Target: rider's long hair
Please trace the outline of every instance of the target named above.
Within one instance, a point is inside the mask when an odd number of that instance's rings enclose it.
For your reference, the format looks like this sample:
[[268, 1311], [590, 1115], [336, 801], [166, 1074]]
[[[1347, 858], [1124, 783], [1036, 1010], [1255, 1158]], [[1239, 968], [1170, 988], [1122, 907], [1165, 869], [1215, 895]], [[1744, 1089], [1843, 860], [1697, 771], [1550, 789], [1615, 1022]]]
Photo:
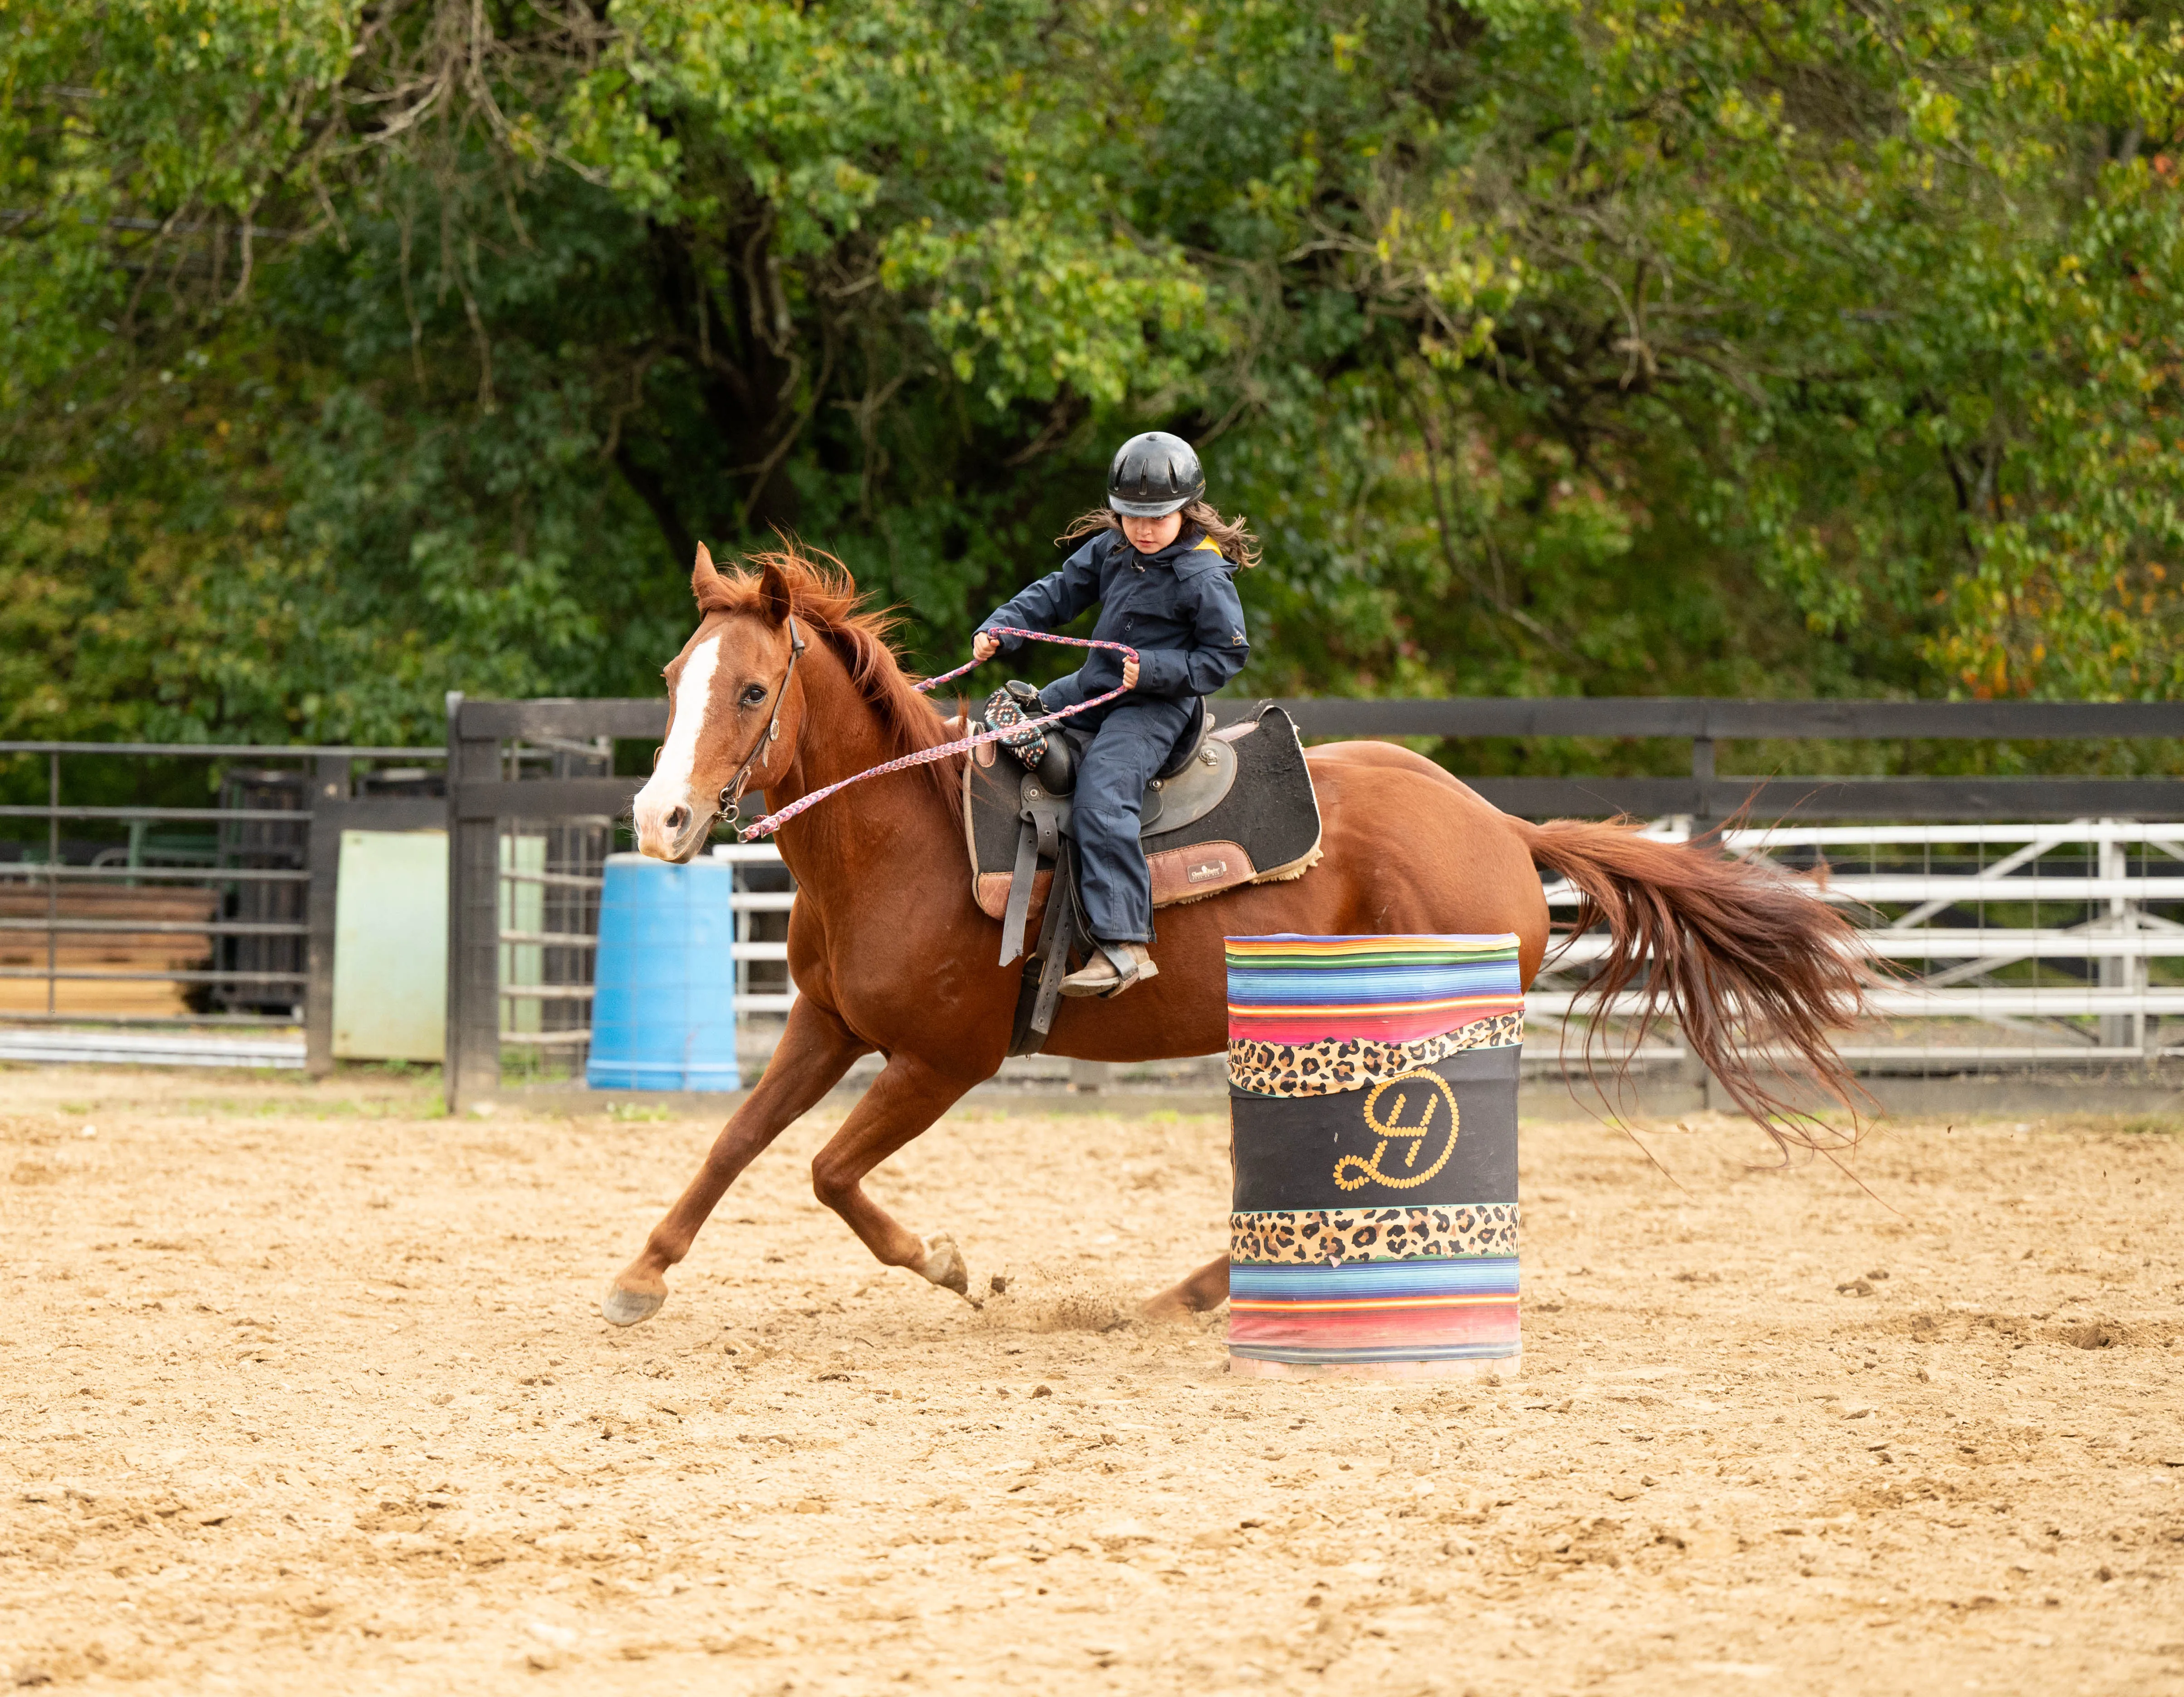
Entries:
[[[1186, 530], [1195, 528], [1212, 541], [1223, 557], [1240, 568], [1251, 568], [1260, 563], [1261, 544], [1242, 514], [1232, 520], [1224, 519], [1208, 504], [1201, 498], [1189, 503], [1181, 511]], [[1122, 532], [1121, 517], [1109, 508], [1103, 506], [1086, 511], [1072, 522], [1056, 540], [1060, 545], [1079, 542], [1105, 531]]]

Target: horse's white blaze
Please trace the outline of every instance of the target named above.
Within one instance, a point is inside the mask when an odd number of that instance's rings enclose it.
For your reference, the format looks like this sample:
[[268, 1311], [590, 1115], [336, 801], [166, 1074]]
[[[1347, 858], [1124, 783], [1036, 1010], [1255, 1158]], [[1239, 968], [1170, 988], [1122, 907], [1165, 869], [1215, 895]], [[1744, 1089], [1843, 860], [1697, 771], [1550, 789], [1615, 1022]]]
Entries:
[[665, 828], [664, 816], [679, 804], [689, 807], [694, 817], [710, 811], [712, 803], [693, 795], [690, 787], [711, 703], [711, 684], [719, 660], [720, 637], [716, 635], [700, 643], [688, 656], [676, 688], [672, 726], [652, 776], [636, 797], [632, 816], [641, 851], [660, 855], [673, 848], [678, 833]]

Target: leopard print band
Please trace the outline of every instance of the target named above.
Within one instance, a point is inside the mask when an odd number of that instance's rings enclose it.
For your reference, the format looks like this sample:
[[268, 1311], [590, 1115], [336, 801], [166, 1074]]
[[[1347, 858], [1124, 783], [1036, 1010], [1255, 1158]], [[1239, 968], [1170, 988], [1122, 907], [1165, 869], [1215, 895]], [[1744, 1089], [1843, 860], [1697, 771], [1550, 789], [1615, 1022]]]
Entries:
[[1516, 1255], [1519, 1205], [1512, 1204], [1347, 1210], [1282, 1210], [1231, 1214], [1232, 1263], [1263, 1265], [1337, 1265], [1350, 1261]]
[[1439, 1036], [1401, 1043], [1346, 1039], [1309, 1043], [1280, 1043], [1246, 1039], [1232, 1040], [1228, 1051], [1228, 1077], [1233, 1088], [1256, 1095], [1282, 1098], [1318, 1097], [1368, 1088], [1467, 1050], [1521, 1044], [1523, 1038], [1523, 1012], [1517, 1010], [1474, 1021]]

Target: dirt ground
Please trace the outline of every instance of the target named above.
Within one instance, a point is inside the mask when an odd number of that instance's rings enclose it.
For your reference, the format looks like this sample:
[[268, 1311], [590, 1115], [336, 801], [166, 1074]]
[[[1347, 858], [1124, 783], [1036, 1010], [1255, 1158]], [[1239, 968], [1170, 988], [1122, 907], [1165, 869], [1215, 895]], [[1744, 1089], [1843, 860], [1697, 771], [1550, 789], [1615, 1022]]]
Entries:
[[1651, 1127], [1666, 1178], [1624, 1137], [1580, 1119], [1524, 1127], [1524, 1372], [1498, 1385], [1264, 1383], [1226, 1376], [1223, 1319], [1156, 1330], [1130, 1318], [1134, 1300], [1223, 1246], [1226, 1127], [1219, 1119], [961, 1110], [882, 1171], [874, 1188], [907, 1222], [958, 1237], [980, 1289], [1008, 1282], [980, 1310], [903, 1272], [882, 1272], [809, 1193], [805, 1167], [838, 1113], [799, 1122], [730, 1197], [649, 1325], [613, 1333], [592, 1306], [712, 1135], [712, 1122], [521, 1110], [435, 1120], [429, 1084], [355, 1072], [332, 1080], [14, 1068], [0, 1072], [0, 1666], [19, 1687], [151, 1692], [863, 1693], [890, 1689], [1425, 1693], [2184, 1692], [2184, 1127], [2172, 1121], [1892, 1126], [1858, 1161], [1870, 1195], [1825, 1165], [1758, 1174], [1758, 1139], [1720, 1117]]

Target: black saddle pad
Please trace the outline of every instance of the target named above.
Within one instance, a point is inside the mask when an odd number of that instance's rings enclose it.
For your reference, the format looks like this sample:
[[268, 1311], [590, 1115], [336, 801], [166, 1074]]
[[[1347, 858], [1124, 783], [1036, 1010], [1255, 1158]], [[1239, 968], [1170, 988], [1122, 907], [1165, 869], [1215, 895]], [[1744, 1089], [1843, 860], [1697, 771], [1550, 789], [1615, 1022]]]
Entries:
[[[1237, 757], [1237, 779], [1227, 795], [1205, 815], [1170, 832], [1156, 832], [1144, 838], [1156, 908], [1204, 898], [1244, 884], [1300, 876], [1318, 860], [1322, 825], [1315, 793], [1295, 725], [1280, 708], [1263, 706], [1251, 721], [1214, 733], [1232, 745]], [[1018, 842], [1023, 767], [1008, 750], [989, 745], [996, 756], [989, 765], [967, 760], [965, 820], [976, 899], [983, 911], [997, 920], [1005, 915]], [[1038, 862], [1034, 907], [1044, 899], [1054, 863], [1042, 857]]]

